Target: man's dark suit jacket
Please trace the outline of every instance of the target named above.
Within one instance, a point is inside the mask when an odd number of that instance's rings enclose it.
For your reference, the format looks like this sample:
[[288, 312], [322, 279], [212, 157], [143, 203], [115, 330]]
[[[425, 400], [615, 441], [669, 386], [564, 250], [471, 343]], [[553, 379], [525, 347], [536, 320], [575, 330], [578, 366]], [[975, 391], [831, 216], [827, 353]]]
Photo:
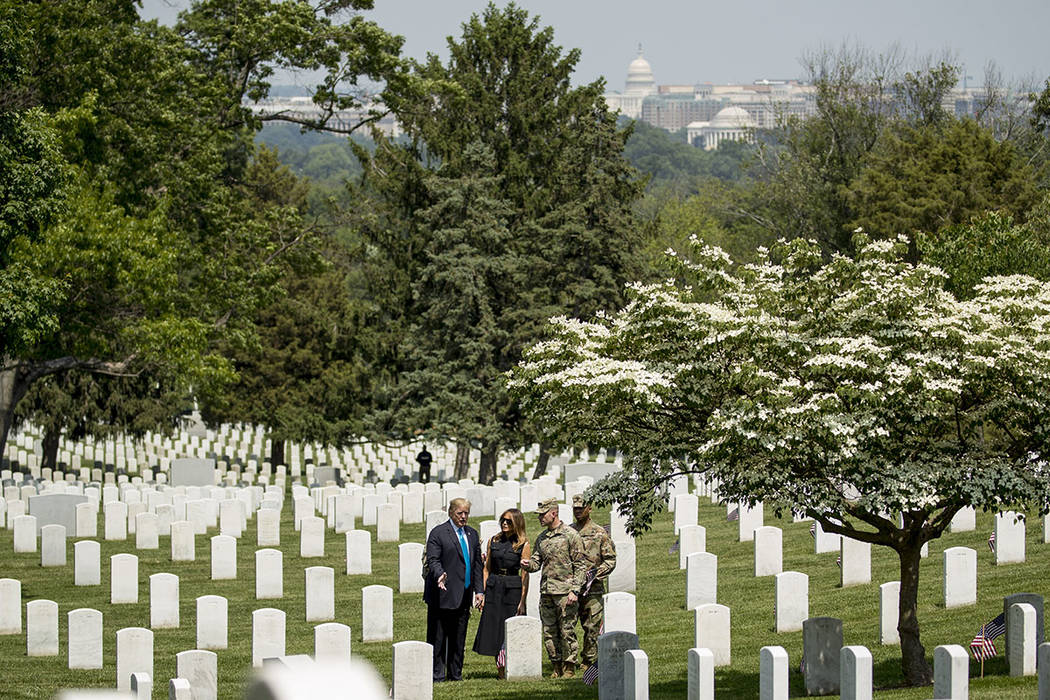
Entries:
[[[466, 570], [460, 541], [450, 520], [433, 528], [427, 540], [425, 552], [429, 573], [425, 581], [423, 598], [425, 603], [444, 609], [456, 609], [460, 607], [465, 591], [465, 574]], [[484, 590], [480, 543], [478, 532], [468, 525], [463, 528], [468, 544], [471, 560], [471, 576], [470, 593], [483, 593]], [[446, 582], [446, 590], [441, 590], [436, 584], [441, 575], [447, 572], [448, 576]]]

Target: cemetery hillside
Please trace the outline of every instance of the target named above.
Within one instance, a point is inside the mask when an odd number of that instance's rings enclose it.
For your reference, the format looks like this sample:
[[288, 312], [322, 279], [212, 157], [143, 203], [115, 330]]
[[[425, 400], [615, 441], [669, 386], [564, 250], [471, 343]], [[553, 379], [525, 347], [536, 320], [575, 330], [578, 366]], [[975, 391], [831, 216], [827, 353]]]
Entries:
[[[541, 17], [514, 3], [490, 3], [462, 17], [441, 52], [410, 58], [406, 39], [373, 20], [378, 0], [179, 0], [177, 18], [149, 20], [150, 0], [0, 0], [0, 698], [221, 700], [642, 698], [1050, 699], [1050, 643], [1044, 629], [1050, 562], [1050, 80], [1014, 85], [989, 66], [979, 96], [957, 62], [852, 46], [802, 53], [798, 79], [751, 86], [766, 95], [805, 94], [805, 109], [775, 110], [758, 122], [725, 96], [722, 116], [675, 130], [652, 125], [652, 109], [712, 106], [721, 87], [662, 86], [645, 98], [579, 79], [582, 54]], [[627, 83], [650, 69], [639, 54]], [[455, 652], [465, 624], [461, 680]]]

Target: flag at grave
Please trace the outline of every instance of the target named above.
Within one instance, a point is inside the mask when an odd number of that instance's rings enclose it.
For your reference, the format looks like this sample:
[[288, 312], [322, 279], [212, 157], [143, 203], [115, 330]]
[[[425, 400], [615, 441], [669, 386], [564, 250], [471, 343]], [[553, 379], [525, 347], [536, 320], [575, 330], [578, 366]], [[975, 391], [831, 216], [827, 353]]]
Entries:
[[971, 651], [976, 659], [983, 661], [998, 654], [995, 646], [993, 640], [1005, 633], [1006, 629], [1005, 618], [1004, 614], [1000, 614], [995, 618], [981, 627], [979, 631], [970, 644]]
[[994, 555], [995, 551], [995, 533], [993, 532], [988, 539], [988, 545], [990, 550]]
[[496, 659], [496, 663], [497, 667], [502, 668], [506, 668], [506, 642], [500, 649], [497, 655]]
[[816, 539], [816, 524], [815, 522], [810, 526], [809, 531], [810, 536], [814, 539]]
[[733, 509], [727, 516], [727, 521], [735, 521], [739, 520], [739, 507]]
[[680, 538], [678, 538], [671, 546], [668, 551], [668, 555], [678, 553], [680, 549]]
[[597, 575], [597, 568], [592, 568], [587, 571], [586, 577], [582, 591], [582, 595], [584, 596], [588, 595], [590, 589]]
[[587, 668], [582, 677], [583, 682], [587, 685], [593, 685], [598, 679], [598, 665], [596, 661]]

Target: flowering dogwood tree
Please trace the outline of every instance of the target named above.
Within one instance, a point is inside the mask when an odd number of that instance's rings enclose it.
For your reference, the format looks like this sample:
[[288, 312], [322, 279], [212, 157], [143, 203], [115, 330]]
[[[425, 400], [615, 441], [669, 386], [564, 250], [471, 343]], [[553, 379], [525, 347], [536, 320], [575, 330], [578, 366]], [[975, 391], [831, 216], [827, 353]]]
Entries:
[[932, 682], [915, 615], [922, 544], [940, 536], [958, 510], [968, 505], [989, 510], [1036, 507], [1045, 513], [1050, 502], [1050, 470], [1043, 458], [1050, 450], [1050, 286], [1023, 275], [985, 279], [972, 300], [960, 301], [944, 290], [945, 274], [936, 268], [906, 263], [907, 240], [872, 242], [858, 232], [855, 258], [837, 256], [826, 262], [814, 241], [779, 242], [754, 264], [734, 268], [724, 252], [697, 244], [694, 260], [681, 260], [679, 279], [633, 288], [632, 300], [619, 313], [588, 321], [554, 318], [552, 339], [531, 348], [509, 379], [531, 417], [561, 439], [615, 445], [629, 456], [624, 471], [592, 486], [591, 495], [601, 503], [619, 503], [632, 531], [644, 530], [663, 503], [661, 484], [679, 474], [704, 474], [718, 481], [721, 497], [810, 515], [827, 531], [895, 550], [900, 560], [899, 628], [905, 681], [916, 686]]

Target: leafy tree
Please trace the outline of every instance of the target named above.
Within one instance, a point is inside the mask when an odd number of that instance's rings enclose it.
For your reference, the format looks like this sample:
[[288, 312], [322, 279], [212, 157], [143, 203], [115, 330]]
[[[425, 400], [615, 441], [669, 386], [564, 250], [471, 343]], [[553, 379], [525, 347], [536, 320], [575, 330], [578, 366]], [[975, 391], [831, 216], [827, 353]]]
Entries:
[[672, 281], [637, 287], [630, 303], [619, 314], [590, 321], [555, 319], [553, 339], [529, 349], [511, 384], [528, 415], [562, 439], [612, 441], [630, 457], [623, 472], [594, 485], [589, 493], [601, 503], [619, 502], [632, 531], [646, 530], [654, 513], [665, 505], [660, 485], [677, 474], [702, 474], [716, 480], [722, 498], [808, 514], [830, 532], [895, 550], [900, 562], [899, 626], [903, 676], [910, 685], [928, 684], [932, 677], [921, 642], [916, 611], [921, 546], [944, 533], [955, 513], [967, 505], [989, 510], [1050, 508], [1050, 434], [1042, 417], [1050, 407], [1050, 365], [1046, 284], [1025, 276], [992, 277], [977, 286], [973, 300], [960, 301], [943, 289], [944, 274], [935, 268], [905, 262], [906, 239], [871, 243], [859, 236], [856, 257], [837, 256], [825, 263], [818, 243], [799, 240], [778, 243], [756, 263], [733, 271], [723, 251], [705, 247], [683, 272], [699, 282], [685, 287]]

